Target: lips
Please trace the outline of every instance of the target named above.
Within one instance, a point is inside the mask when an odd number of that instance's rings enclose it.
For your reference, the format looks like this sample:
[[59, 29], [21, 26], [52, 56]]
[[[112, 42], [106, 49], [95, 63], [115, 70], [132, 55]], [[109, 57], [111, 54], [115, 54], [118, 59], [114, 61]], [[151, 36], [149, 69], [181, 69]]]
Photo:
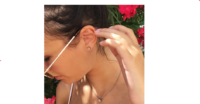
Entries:
[[55, 79], [60, 80], [62, 79], [62, 76], [55, 76]]

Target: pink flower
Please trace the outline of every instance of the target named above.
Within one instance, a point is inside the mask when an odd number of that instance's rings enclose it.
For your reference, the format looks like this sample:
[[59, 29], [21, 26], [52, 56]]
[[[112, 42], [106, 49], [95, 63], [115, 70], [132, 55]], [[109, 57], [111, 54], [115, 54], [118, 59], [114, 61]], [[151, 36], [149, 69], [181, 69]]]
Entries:
[[54, 104], [54, 103], [56, 99], [56, 97], [54, 96], [51, 98], [46, 99], [46, 97], [44, 97], [44, 104]]

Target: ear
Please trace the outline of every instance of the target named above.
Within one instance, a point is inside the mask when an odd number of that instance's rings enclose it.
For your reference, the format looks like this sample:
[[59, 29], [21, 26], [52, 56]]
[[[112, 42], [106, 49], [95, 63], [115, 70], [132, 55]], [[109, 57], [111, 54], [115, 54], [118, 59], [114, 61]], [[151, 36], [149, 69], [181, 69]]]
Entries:
[[97, 36], [95, 34], [95, 28], [93, 26], [89, 25], [85, 26], [81, 29], [81, 30], [79, 34], [80, 34], [80, 38], [84, 40], [85, 45], [85, 49], [86, 48], [90, 47], [91, 49], [89, 50], [92, 50], [96, 44], [97, 40]]

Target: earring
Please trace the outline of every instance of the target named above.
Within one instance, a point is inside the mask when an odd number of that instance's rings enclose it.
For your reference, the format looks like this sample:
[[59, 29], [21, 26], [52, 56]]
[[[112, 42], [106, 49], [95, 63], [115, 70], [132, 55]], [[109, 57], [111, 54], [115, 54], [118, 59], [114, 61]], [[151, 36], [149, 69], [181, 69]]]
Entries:
[[88, 47], [88, 51], [89, 50], [92, 48]]

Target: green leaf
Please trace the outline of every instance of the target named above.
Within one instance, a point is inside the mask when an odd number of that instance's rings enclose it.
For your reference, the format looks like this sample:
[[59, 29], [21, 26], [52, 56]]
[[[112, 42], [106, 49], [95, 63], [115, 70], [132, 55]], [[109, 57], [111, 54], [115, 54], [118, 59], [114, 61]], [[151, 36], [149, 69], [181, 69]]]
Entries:
[[142, 20], [140, 24], [143, 25], [144, 25], [144, 19], [143, 22]]
[[121, 24], [119, 20], [118, 19], [110, 9], [108, 9], [108, 10], [117, 21], [120, 25]]

